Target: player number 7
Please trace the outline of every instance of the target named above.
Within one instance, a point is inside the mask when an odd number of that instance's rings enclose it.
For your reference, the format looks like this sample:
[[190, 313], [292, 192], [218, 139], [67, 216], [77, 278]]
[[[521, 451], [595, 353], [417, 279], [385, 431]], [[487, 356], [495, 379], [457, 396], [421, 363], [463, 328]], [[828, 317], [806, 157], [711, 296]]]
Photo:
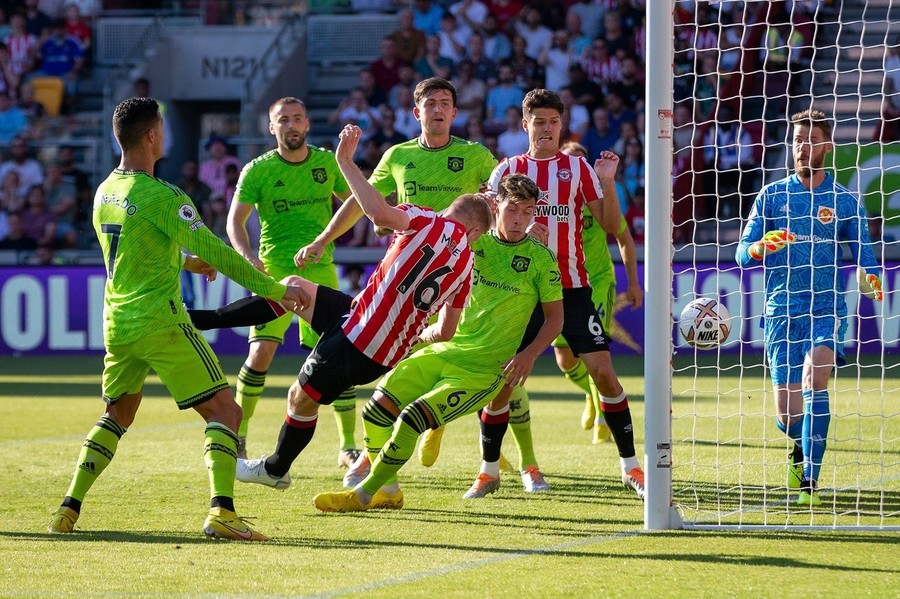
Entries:
[[107, 274], [109, 279], [112, 279], [113, 275], [119, 239], [122, 228], [122, 224], [101, 224], [101, 233], [111, 235], [107, 265]]

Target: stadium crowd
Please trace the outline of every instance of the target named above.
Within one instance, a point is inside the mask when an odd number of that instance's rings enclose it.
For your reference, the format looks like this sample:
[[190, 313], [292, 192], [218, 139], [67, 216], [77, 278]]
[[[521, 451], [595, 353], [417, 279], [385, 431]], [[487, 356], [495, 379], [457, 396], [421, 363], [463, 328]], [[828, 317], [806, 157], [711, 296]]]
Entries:
[[[373, 0], [355, 0], [333, 4], [313, 2], [312, 9], [397, 12], [400, 26], [381, 41], [379, 56], [359, 72], [358, 83], [327, 119], [333, 130], [351, 122], [360, 126], [366, 134], [356, 158], [362, 170], [371, 170], [387, 147], [420, 134], [413, 112], [412, 89], [419, 80], [435, 75], [452, 80], [460, 96], [453, 134], [482, 143], [498, 158], [523, 152], [529, 144], [521, 125], [521, 101], [527, 91], [541, 86], [558, 91], [566, 104], [562, 142], [576, 141], [587, 147], [590, 162], [610, 148], [622, 158], [616, 179], [621, 208], [638, 243], [643, 240], [645, 0], [459, 0], [416, 0], [412, 4]], [[766, 141], [778, 140], [784, 131], [763, 128], [762, 122], [783, 123], [790, 98], [802, 98], [816, 33], [815, 15], [822, 0], [781, 0], [767, 3], [678, 1], [676, 10], [674, 136], [674, 243], [691, 241], [696, 224], [721, 218], [738, 227], [762, 178], [763, 151]], [[15, 249], [91, 247], [95, 244], [90, 224], [91, 194], [86, 178], [71, 161], [72, 147], [42, 153], [43, 161], [29, 160], [29, 140], [39, 139], [46, 110], [34, 99], [33, 78], [49, 75], [64, 81], [64, 112], [77, 92], [78, 74], [89, 64], [91, 28], [83, 15], [94, 15], [98, 2], [44, 2], [25, 0], [0, 3], [0, 144], [8, 144], [0, 175], [0, 248]], [[190, 194], [210, 228], [224, 239], [227, 211], [242, 163], [229, 153], [228, 140], [214, 135], [206, 145], [207, 155], [183, 164], [180, 185]], [[218, 11], [228, 3], [207, 2], [207, 23], [268, 23], [272, 16], [260, 10]], [[367, 229], [350, 231], [339, 243], [352, 246], [376, 245], [382, 242]], [[128, 3], [104, 2], [102, 8], [128, 8]], [[52, 169], [63, 171], [58, 183], [49, 175]], [[55, 8], [50, 14], [40, 9], [45, 3]]]

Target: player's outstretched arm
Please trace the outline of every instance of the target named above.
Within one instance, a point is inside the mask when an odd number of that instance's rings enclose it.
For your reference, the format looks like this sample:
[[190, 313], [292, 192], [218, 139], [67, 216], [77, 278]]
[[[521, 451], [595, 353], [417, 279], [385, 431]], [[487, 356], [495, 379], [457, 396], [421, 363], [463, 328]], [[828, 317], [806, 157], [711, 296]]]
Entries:
[[560, 333], [563, 325], [563, 309], [562, 300], [541, 303], [544, 318], [544, 322], [533, 341], [504, 365], [503, 375], [508, 386], [524, 385], [533, 368], [535, 361]]
[[598, 177], [603, 198], [595, 204], [596, 212], [589, 202], [588, 207], [592, 215], [604, 230], [609, 234], [615, 235], [618, 230], [622, 217], [621, 209], [615, 185], [615, 175], [618, 169], [619, 157], [613, 152], [607, 150], [602, 152], [594, 164], [594, 170]]
[[461, 317], [462, 309], [452, 307], [450, 304], [444, 304], [439, 313], [437, 321], [425, 328], [419, 336], [420, 341], [427, 343], [435, 343], [452, 339], [456, 332], [459, 321]]
[[642, 305], [643, 293], [638, 281], [637, 266], [637, 259], [634, 241], [626, 222], [623, 219], [621, 228], [615, 235], [622, 259], [623, 263], [626, 267], [627, 285], [626, 297], [633, 310], [638, 308]]
[[335, 153], [339, 168], [347, 181], [353, 194], [366, 216], [377, 226], [384, 227], [400, 231], [407, 229], [410, 221], [405, 211], [389, 205], [383, 196], [370, 184], [357, 166], [353, 161], [353, 156], [356, 150], [362, 134], [361, 129], [354, 125], [347, 125], [340, 133], [338, 146]]
[[301, 248], [294, 256], [294, 262], [300, 268], [319, 261], [324, 253], [326, 246], [351, 229], [364, 213], [353, 195], [345, 200], [321, 233], [316, 238], [313, 242]]

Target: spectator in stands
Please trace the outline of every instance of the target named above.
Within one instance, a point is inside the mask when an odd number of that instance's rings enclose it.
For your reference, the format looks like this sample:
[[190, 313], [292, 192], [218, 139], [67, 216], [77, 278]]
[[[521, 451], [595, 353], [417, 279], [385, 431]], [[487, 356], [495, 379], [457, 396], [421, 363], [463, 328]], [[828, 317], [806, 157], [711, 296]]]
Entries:
[[76, 98], [78, 78], [84, 62], [84, 51], [77, 40], [65, 34], [64, 21], [58, 19], [51, 22], [50, 33], [39, 49], [38, 56], [39, 71], [34, 75], [41, 76], [57, 77], [63, 80], [65, 87], [65, 96], [67, 105], [71, 104]]
[[625, 143], [625, 152], [622, 160], [623, 166], [623, 181], [629, 195], [633, 196], [639, 187], [644, 187], [645, 166], [644, 161], [643, 146], [638, 138], [635, 136], [628, 139]]
[[426, 37], [437, 34], [440, 30], [440, 21], [443, 14], [443, 9], [429, 0], [415, 0], [414, 5], [412, 10], [414, 19], [414, 24], [415, 28], [423, 32]]
[[[158, 98], [153, 98], [158, 102], [160, 114], [163, 120], [163, 127], [164, 131], [163, 140], [163, 159], [156, 162], [156, 171], [158, 172], [161, 164], [170, 153], [175, 138], [170, 128], [169, 120], [167, 117], [167, 104]], [[133, 85], [133, 93], [134, 97], [146, 98], [150, 96], [150, 82], [147, 78], [141, 77], [134, 80]], [[121, 150], [117, 141], [113, 134], [111, 147], [117, 160], [121, 155]]]
[[65, 34], [79, 41], [83, 49], [86, 61], [91, 57], [92, 31], [90, 26], [82, 14], [78, 5], [73, 2], [68, 2], [65, 6], [64, 12], [65, 16]]
[[392, 37], [386, 36], [381, 40], [380, 49], [380, 57], [369, 64], [369, 70], [374, 79], [374, 83], [384, 94], [384, 99], [376, 103], [372, 103], [372, 97], [369, 102], [376, 107], [386, 102], [387, 96], [391, 89], [400, 82], [399, 68], [405, 63], [398, 57], [397, 47], [396, 43]]
[[38, 184], [32, 186], [27, 192], [25, 209], [22, 213], [25, 232], [26, 236], [30, 237], [36, 241], [38, 245], [51, 245], [56, 241], [57, 223], [56, 217], [47, 205], [43, 186]]
[[482, 122], [481, 120], [471, 118], [467, 121], [465, 133], [463, 137], [468, 140], [474, 142], [484, 145], [485, 135]]
[[88, 247], [93, 243], [95, 238], [91, 221], [93, 198], [93, 193], [89, 176], [76, 166], [76, 156], [74, 146], [64, 145], [59, 148], [57, 159], [61, 171], [62, 179], [76, 188], [76, 204], [77, 208], [76, 223], [79, 233], [79, 241], [83, 247]]
[[17, 212], [12, 212], [7, 215], [7, 232], [5, 237], [0, 240], [0, 250], [32, 251], [36, 249], [38, 245], [36, 240], [28, 236], [25, 230], [23, 213]]
[[538, 60], [541, 50], [552, 42], [553, 31], [542, 23], [542, 18], [540, 12], [535, 8], [529, 5], [522, 10], [513, 22], [513, 26], [515, 33], [526, 41], [525, 54], [536, 61]]
[[462, 31], [466, 41], [475, 33], [480, 31], [481, 25], [488, 14], [488, 6], [479, 0], [460, 0], [450, 5], [449, 10], [456, 18], [458, 26]]
[[374, 132], [374, 128], [378, 121], [379, 116], [377, 112], [368, 102], [362, 88], [358, 87], [351, 90], [350, 95], [342, 101], [328, 119], [329, 124], [345, 125], [349, 123], [355, 123], [362, 129], [364, 136], [369, 136]]
[[25, 195], [19, 192], [19, 180], [18, 173], [13, 170], [9, 170], [0, 180], [0, 210], [10, 213], [18, 212], [24, 209], [25, 205]]
[[[341, 291], [351, 296], [357, 295], [364, 287], [363, 277], [365, 272], [363, 266], [359, 264], [347, 264], [343, 269], [343, 274], [341, 278], [339, 287]], [[359, 219], [362, 221], [367, 219]]]
[[590, 52], [581, 60], [588, 79], [599, 86], [605, 92], [611, 83], [620, 79], [621, 75], [621, 66], [618, 58], [611, 54], [608, 50], [607, 42], [602, 38], [595, 38], [592, 43]]
[[386, 104], [395, 109], [399, 104], [397, 98], [400, 88], [405, 87], [412, 90], [418, 81], [414, 68], [411, 64], [402, 64], [399, 68], [399, 82], [389, 90]]
[[381, 105], [388, 101], [388, 93], [380, 84], [373, 71], [369, 69], [361, 69], [358, 74], [358, 78], [359, 82], [358, 87], [364, 93], [367, 103], [371, 108], [376, 109]]
[[10, 32], [9, 19], [9, 11], [7, 7], [3, 5], [0, 5], [0, 40], [4, 39], [8, 36]]
[[636, 58], [628, 56], [619, 62], [621, 67], [619, 80], [612, 83], [609, 87], [610, 91], [618, 95], [623, 101], [626, 107], [630, 109], [635, 110], [643, 106], [645, 95], [644, 83], [640, 80], [643, 70]]
[[511, 65], [507, 64], [501, 64], [498, 71], [498, 84], [489, 90], [487, 96], [485, 104], [485, 128], [494, 131], [506, 129], [505, 120], [506, 109], [510, 107], [520, 107], [525, 95], [524, 89], [517, 84], [515, 74]]
[[43, 104], [39, 102], [35, 99], [35, 92], [34, 85], [29, 81], [23, 81], [19, 87], [19, 98], [17, 105], [26, 117], [28, 124], [27, 136], [32, 139], [38, 139], [42, 137], [45, 120], [47, 116], [47, 111]]
[[637, 187], [631, 198], [631, 202], [625, 214], [625, 219], [629, 227], [632, 236], [636, 245], [643, 245], [644, 241], [645, 227], [645, 192], [644, 187]]
[[[704, 173], [703, 184], [708, 206], [717, 206], [716, 215], [719, 219], [736, 218], [744, 214], [744, 209], [742, 205], [741, 188], [751, 189], [745, 177], [742, 185], [742, 169], [750, 169], [754, 161], [752, 137], [734, 118], [733, 111], [729, 105], [719, 103], [714, 123], [707, 129], [702, 142], [704, 157]], [[749, 210], [749, 201], [745, 207]]]
[[11, 142], [15, 137], [27, 134], [29, 125], [28, 120], [22, 110], [12, 102], [9, 93], [5, 92], [0, 92], [0, 144], [5, 144]]
[[569, 47], [568, 33], [564, 30], [559, 30], [553, 33], [552, 41], [550, 45], [542, 49], [537, 63], [545, 69], [545, 87], [556, 92], [569, 84], [569, 66], [575, 62], [575, 57]]
[[[482, 80], [474, 77], [474, 64], [469, 60], [464, 60], [457, 66], [457, 75], [452, 81], [457, 92], [457, 114], [453, 122], [453, 126], [456, 131], [464, 130], [469, 121], [475, 120], [480, 122], [484, 118], [483, 111], [487, 93], [487, 84]], [[477, 34], [471, 39], [481, 39]]]
[[491, 153], [498, 161], [506, 157], [499, 153], [498, 146], [498, 135], [490, 133], [485, 133], [483, 144]]
[[541, 23], [552, 31], [563, 29], [565, 24], [565, 14], [566, 8], [563, 2], [556, 0], [529, 0], [528, 5], [536, 10], [539, 14]]
[[381, 154], [391, 146], [407, 141], [409, 138], [395, 128], [395, 111], [389, 105], [383, 105], [379, 108], [380, 118], [379, 123], [374, 132], [369, 138], [377, 144], [379, 149], [379, 159]]
[[606, 94], [604, 100], [605, 106], [608, 112], [610, 129], [615, 133], [617, 137], [621, 135], [621, 126], [623, 122], [628, 121], [634, 122], [637, 118], [636, 113], [627, 107], [620, 95], [611, 89]]
[[592, 124], [585, 132], [580, 141], [588, 152], [588, 162], [592, 164], [599, 158], [601, 152], [612, 148], [618, 137], [610, 128], [609, 123], [609, 113], [604, 107], [598, 107], [593, 110], [592, 115]]
[[413, 11], [408, 9], [404, 9], [399, 12], [399, 28], [391, 33], [389, 37], [394, 41], [398, 58], [404, 63], [411, 65], [424, 56], [425, 52], [425, 45], [426, 37], [423, 31], [415, 27], [415, 23]]
[[59, 247], [74, 248], [77, 244], [77, 238], [76, 219], [77, 215], [76, 190], [74, 186], [63, 179], [61, 167], [56, 163], [51, 163], [47, 168], [46, 176], [44, 184], [44, 193], [48, 209], [55, 215], [58, 226], [54, 243]]
[[204, 145], [208, 157], [200, 163], [198, 178], [210, 188], [211, 192], [225, 195], [225, 190], [228, 183], [226, 172], [228, 166], [232, 165], [239, 171], [242, 165], [241, 161], [235, 156], [229, 154], [227, 139], [213, 133]]
[[526, 39], [516, 34], [512, 39], [511, 44], [512, 51], [509, 59], [501, 64], [508, 64], [512, 66], [517, 85], [526, 90], [534, 89], [543, 87], [544, 77], [544, 71], [537, 61], [529, 56], [525, 52], [527, 44]]
[[611, 149], [615, 153], [622, 159], [625, 155], [627, 142], [633, 139], [637, 139], [642, 146], [642, 141], [637, 138], [638, 134], [636, 121], [625, 121], [621, 124], [619, 137]]
[[590, 115], [586, 107], [575, 102], [575, 98], [570, 86], [566, 86], [559, 90], [559, 96], [565, 108], [562, 116], [563, 122], [563, 127], [561, 133], [561, 139], [562, 143], [569, 141], [579, 141], [584, 134], [590, 124]]
[[399, 86], [395, 88], [396, 92], [396, 104], [392, 106], [395, 112], [395, 128], [409, 139], [418, 137], [421, 131], [421, 125], [415, 117], [414, 92], [413, 87]]
[[55, 250], [53, 245], [49, 244], [40, 244], [31, 255], [26, 256], [25, 260], [25, 264], [32, 266], [41, 266], [60, 265], [65, 263], [65, 261], [55, 255]]
[[508, 59], [511, 55], [512, 50], [510, 40], [500, 27], [498, 23], [498, 18], [489, 13], [484, 22], [482, 28], [482, 36], [484, 43], [484, 50], [485, 56], [495, 64], [498, 64], [504, 60]]
[[441, 44], [441, 38], [436, 34], [429, 36], [426, 40], [426, 49], [424, 57], [415, 63], [414, 68], [419, 77], [424, 80], [433, 76], [438, 76], [449, 80], [454, 64], [452, 59], [442, 56], [440, 52]]
[[576, 63], [570, 66], [569, 73], [570, 82], [569, 87], [574, 98], [574, 102], [583, 106], [590, 112], [595, 108], [601, 105], [601, 100], [603, 93], [599, 85], [588, 79], [587, 74], [583, 67]]
[[[241, 167], [240, 162], [236, 163], [230, 163], [225, 166], [225, 185], [223, 194], [227, 204], [230, 206], [237, 188]], [[256, 239], [258, 240], [258, 222], [257, 225], [257, 235]], [[250, 228], [248, 221], [248, 229]]]
[[212, 216], [210, 204], [210, 198], [212, 191], [209, 186], [199, 179], [199, 166], [196, 160], [192, 159], [188, 159], [183, 164], [181, 170], [181, 179], [178, 183], [178, 187], [184, 191], [192, 201], [199, 212], [204, 221], [209, 222]]
[[19, 13], [13, 13], [10, 18], [10, 33], [4, 41], [9, 50], [12, 70], [16, 76], [20, 77], [34, 68], [36, 55], [38, 50], [38, 38], [28, 33], [25, 29], [25, 16]]
[[222, 194], [214, 194], [210, 194], [210, 213], [209, 220], [205, 222], [210, 231], [229, 245], [232, 245], [227, 234], [227, 225], [228, 207]]
[[43, 168], [40, 162], [30, 156], [30, 150], [26, 139], [20, 136], [12, 138], [9, 148], [9, 159], [0, 165], [0, 181], [4, 178], [7, 172], [15, 171], [19, 179], [18, 193], [24, 197], [33, 186], [42, 184], [44, 180]]
[[484, 52], [484, 37], [479, 33], [475, 33], [469, 39], [465, 61], [469, 61], [473, 67], [473, 71], [472, 76], [476, 79], [480, 80], [489, 85], [496, 85], [496, 74], [497, 66]]
[[516, 156], [527, 153], [529, 146], [529, 137], [523, 126], [522, 112], [520, 106], [509, 106], [505, 112], [505, 117], [506, 129], [498, 135], [497, 142], [497, 150], [501, 156]]
[[568, 13], [577, 15], [580, 19], [581, 23], [581, 28], [585, 35], [593, 39], [598, 37], [602, 32], [603, 17], [608, 9], [603, 3], [592, 0], [580, 0], [569, 7]]
[[25, 19], [25, 30], [30, 34], [36, 37], [39, 41], [44, 39], [48, 31], [52, 26], [52, 20], [39, 6], [39, 0], [25, 0], [25, 9], [24, 13]]
[[884, 102], [882, 104], [882, 122], [877, 125], [872, 140], [884, 143], [900, 140], [900, 39], [894, 39], [885, 62]]
[[0, 93], [6, 93], [13, 97], [16, 95], [16, 91], [19, 85], [20, 78], [16, 74], [13, 69], [9, 50], [4, 43], [0, 43]]
[[468, 33], [463, 28], [459, 27], [456, 17], [451, 13], [447, 12], [442, 17], [440, 22], [441, 28], [437, 35], [440, 41], [440, 46], [439, 55], [450, 60], [454, 66], [463, 58], [468, 39]]
[[633, 43], [632, 39], [622, 27], [622, 19], [618, 12], [608, 10], [603, 19], [603, 34], [602, 38], [606, 43], [607, 49], [610, 55], [622, 60], [626, 55], [633, 54]]
[[570, 10], [566, 16], [566, 21], [565, 30], [568, 36], [569, 41], [568, 43], [570, 52], [577, 61], [581, 61], [587, 54], [590, 50], [592, 44], [593, 38], [585, 34], [583, 30], [581, 17], [577, 13]]
[[524, 4], [519, 0], [490, 0], [489, 5], [489, 16], [485, 20], [492, 18], [497, 26], [497, 28], [500, 32], [507, 33], [511, 30], [513, 21], [517, 17], [524, 7]]
[[367, 178], [371, 175], [381, 158], [383, 151], [380, 144], [376, 139], [370, 137], [363, 140], [358, 149], [354, 157], [354, 162]]

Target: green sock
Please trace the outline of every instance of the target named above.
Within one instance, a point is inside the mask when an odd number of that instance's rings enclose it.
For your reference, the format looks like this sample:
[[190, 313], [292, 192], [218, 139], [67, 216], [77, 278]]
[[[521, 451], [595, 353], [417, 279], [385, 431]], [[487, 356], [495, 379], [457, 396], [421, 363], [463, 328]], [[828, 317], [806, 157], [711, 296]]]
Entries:
[[590, 384], [592, 382], [587, 369], [582, 360], [579, 359], [574, 367], [564, 372], [565, 377], [581, 389], [586, 394], [591, 393]]
[[601, 407], [601, 396], [597, 387], [593, 380], [589, 378], [589, 386], [591, 398], [595, 409], [595, 419], [594, 424], [596, 425], [605, 424], [605, 419]]
[[209, 422], [205, 430], [204, 459], [208, 470], [209, 476], [211, 497], [214, 504], [233, 510], [234, 485], [236, 465], [237, 447], [237, 437], [233, 431], [223, 424], [216, 422]]
[[525, 387], [516, 386], [513, 390], [509, 400], [510, 410], [510, 419], [509, 423], [519, 454], [519, 467], [521, 471], [530, 466], [537, 466], [537, 461], [534, 452], [531, 430], [531, 420], [529, 408], [529, 399]]
[[236, 395], [235, 400], [242, 409], [243, 413], [242, 418], [238, 432], [238, 436], [243, 437], [247, 437], [248, 423], [254, 412], [265, 386], [267, 371], [258, 371], [254, 370], [244, 363], [241, 368], [238, 377], [236, 388]]
[[96, 479], [113, 459], [119, 441], [126, 429], [104, 414], [87, 435], [77, 461], [76, 470], [66, 495], [81, 502]]
[[415, 450], [418, 439], [421, 433], [416, 431], [408, 424], [402, 418], [398, 420], [392, 436], [372, 463], [370, 474], [362, 483], [362, 490], [372, 496], [383, 486], [397, 482], [397, 472], [411, 457]]
[[332, 403], [340, 441], [340, 450], [357, 448], [355, 438], [356, 419], [356, 392], [355, 387], [351, 387], [345, 391]]
[[374, 462], [382, 448], [389, 440], [393, 431], [396, 418], [375, 401], [368, 401], [362, 411], [362, 417], [365, 435], [364, 440], [365, 447], [370, 459], [370, 464]]

